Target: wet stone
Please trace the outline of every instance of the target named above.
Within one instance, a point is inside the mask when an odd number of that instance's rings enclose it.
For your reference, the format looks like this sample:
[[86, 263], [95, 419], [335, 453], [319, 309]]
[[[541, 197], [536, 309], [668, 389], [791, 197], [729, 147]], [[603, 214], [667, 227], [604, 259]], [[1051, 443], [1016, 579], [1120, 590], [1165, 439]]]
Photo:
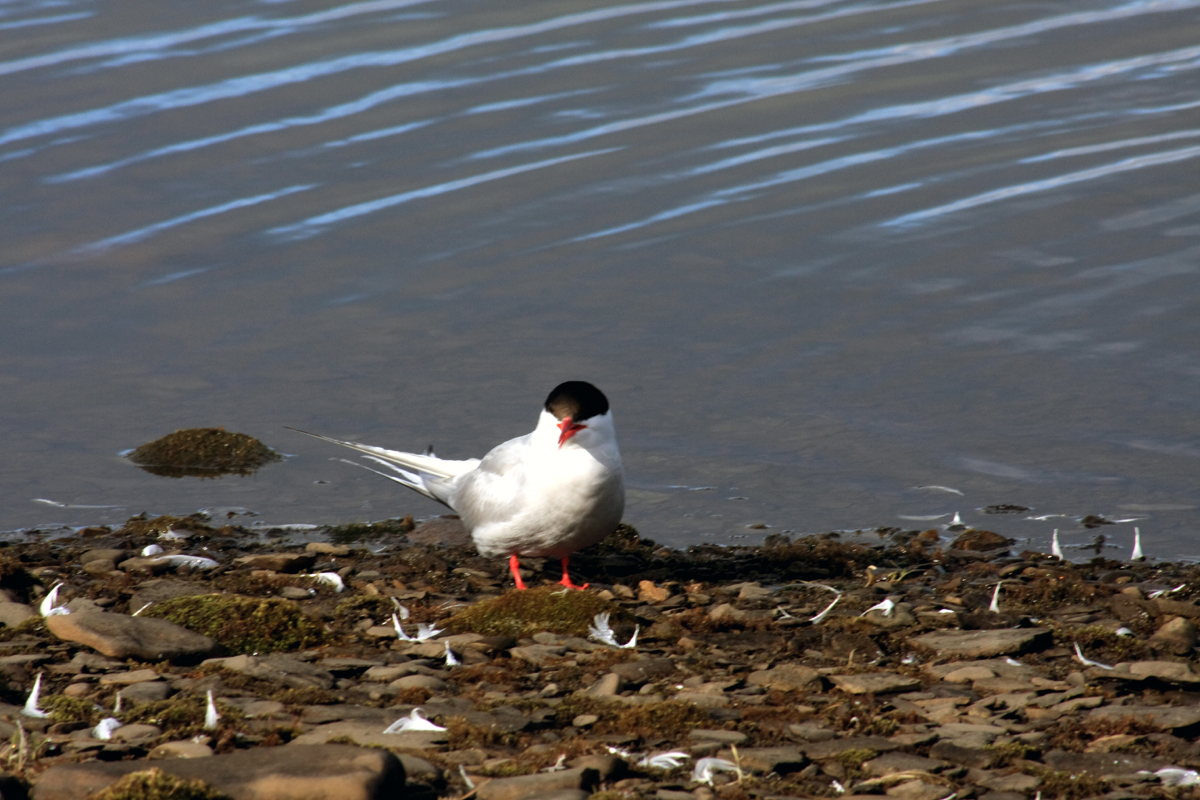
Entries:
[[832, 675], [828, 676], [837, 689], [852, 694], [883, 694], [905, 692], [920, 687], [920, 680], [893, 673], [885, 672], [850, 675]]
[[980, 658], [1021, 653], [1041, 649], [1050, 644], [1053, 638], [1049, 629], [1030, 628], [1026, 629], [1006, 629], [975, 631], [937, 631], [915, 637], [911, 640], [914, 645], [935, 651], [942, 656], [955, 656], [967, 658]]
[[105, 655], [117, 658], [133, 658], [143, 661], [162, 661], [195, 662], [213, 653], [217, 648], [216, 642], [210, 639], [166, 620], [100, 612], [91, 612], [52, 616], [45, 619], [46, 627], [61, 639], [80, 643], [93, 648]]

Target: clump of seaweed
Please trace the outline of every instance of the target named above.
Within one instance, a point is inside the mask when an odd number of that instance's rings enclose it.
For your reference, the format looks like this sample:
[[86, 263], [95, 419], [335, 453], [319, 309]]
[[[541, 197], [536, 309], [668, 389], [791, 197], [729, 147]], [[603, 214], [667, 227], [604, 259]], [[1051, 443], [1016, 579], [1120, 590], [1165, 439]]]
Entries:
[[214, 789], [199, 779], [186, 779], [169, 775], [156, 767], [148, 770], [130, 773], [99, 792], [91, 796], [91, 800], [230, 800], [229, 796]]
[[334, 544], [350, 544], [374, 537], [387, 535], [396, 536], [408, 534], [416, 527], [411, 514], [402, 518], [390, 519], [367, 523], [350, 523], [329, 527], [326, 532]]
[[166, 515], [151, 517], [147, 513], [143, 513], [126, 520], [117, 533], [127, 535], [157, 537], [167, 533], [173, 529], [185, 529], [194, 532], [212, 534], [214, 530], [205, 516], [198, 514], [184, 516]]
[[129, 459], [143, 469], [156, 475], [175, 478], [188, 476], [211, 477], [227, 474], [247, 475], [268, 463], [281, 460], [281, 456], [258, 440], [245, 434], [228, 432], [221, 428], [196, 428], [180, 430], [139, 447], [129, 454]]
[[612, 622], [633, 622], [632, 616], [621, 607], [588, 592], [564, 590], [555, 584], [526, 590], [513, 590], [499, 597], [477, 602], [445, 621], [445, 628], [457, 633], [472, 632], [486, 635], [527, 636], [542, 631], [567, 635], [586, 636], [597, 614], [608, 613]]
[[144, 615], [162, 618], [212, 638], [229, 651], [236, 653], [295, 651], [324, 643], [328, 637], [323, 627], [298, 609], [295, 604], [278, 598], [252, 598], [233, 595], [210, 594], [178, 597], [156, 603], [145, 611]]

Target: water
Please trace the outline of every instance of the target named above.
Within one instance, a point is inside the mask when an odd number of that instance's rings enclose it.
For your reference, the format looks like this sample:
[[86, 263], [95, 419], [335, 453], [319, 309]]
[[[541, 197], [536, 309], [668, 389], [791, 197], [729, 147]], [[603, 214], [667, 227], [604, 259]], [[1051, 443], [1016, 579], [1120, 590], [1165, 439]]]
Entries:
[[[242, 523], [328, 523], [438, 513], [441, 507], [336, 460], [344, 454], [282, 429], [288, 425], [387, 446], [466, 458], [530, 429], [547, 391], [562, 379], [593, 380], [612, 400], [631, 487], [626, 518], [650, 537], [672, 544], [755, 542], [768, 533], [947, 524], [950, 512], [1044, 550], [1055, 527], [1068, 547], [1093, 541], [1076, 519], [1087, 513], [1137, 520], [1103, 528], [1114, 557], [1127, 551], [1137, 524], [1150, 557], [1197, 557], [1200, 244], [1200, 1], [1027, 3], [961, 0], [735, 2], [676, 0], [618, 5], [428, 1], [139, 3], [64, 1], [0, 3], [0, 309], [0, 530], [118, 522], [132, 514], [242, 507]], [[253, 434], [291, 457], [248, 478], [168, 480], [132, 468], [118, 453], [179, 428], [212, 425]], [[1033, 508], [996, 517], [978, 510], [1002, 502]]]

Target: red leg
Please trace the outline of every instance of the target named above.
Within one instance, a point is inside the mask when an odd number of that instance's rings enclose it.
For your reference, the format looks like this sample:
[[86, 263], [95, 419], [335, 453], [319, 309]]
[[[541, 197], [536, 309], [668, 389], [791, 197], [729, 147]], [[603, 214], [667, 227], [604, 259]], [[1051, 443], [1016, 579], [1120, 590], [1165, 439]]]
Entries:
[[514, 578], [517, 590], [525, 590], [526, 586], [519, 573], [519, 562], [517, 554], [511, 554], [509, 561], [509, 567]]
[[585, 584], [581, 586], [576, 585], [571, 582], [568, 568], [569, 556], [564, 556], [561, 560], [563, 571], [563, 576], [560, 582], [561, 584], [570, 589], [582, 590], [587, 588], [591, 584]]

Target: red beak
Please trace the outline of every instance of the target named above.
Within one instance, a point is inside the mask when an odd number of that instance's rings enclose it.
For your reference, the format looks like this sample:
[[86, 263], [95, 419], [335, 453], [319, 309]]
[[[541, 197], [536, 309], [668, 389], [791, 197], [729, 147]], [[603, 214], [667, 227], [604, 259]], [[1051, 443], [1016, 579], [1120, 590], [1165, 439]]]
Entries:
[[562, 420], [558, 425], [561, 432], [558, 443], [560, 447], [577, 433], [588, 426], [576, 423], [569, 417]]

